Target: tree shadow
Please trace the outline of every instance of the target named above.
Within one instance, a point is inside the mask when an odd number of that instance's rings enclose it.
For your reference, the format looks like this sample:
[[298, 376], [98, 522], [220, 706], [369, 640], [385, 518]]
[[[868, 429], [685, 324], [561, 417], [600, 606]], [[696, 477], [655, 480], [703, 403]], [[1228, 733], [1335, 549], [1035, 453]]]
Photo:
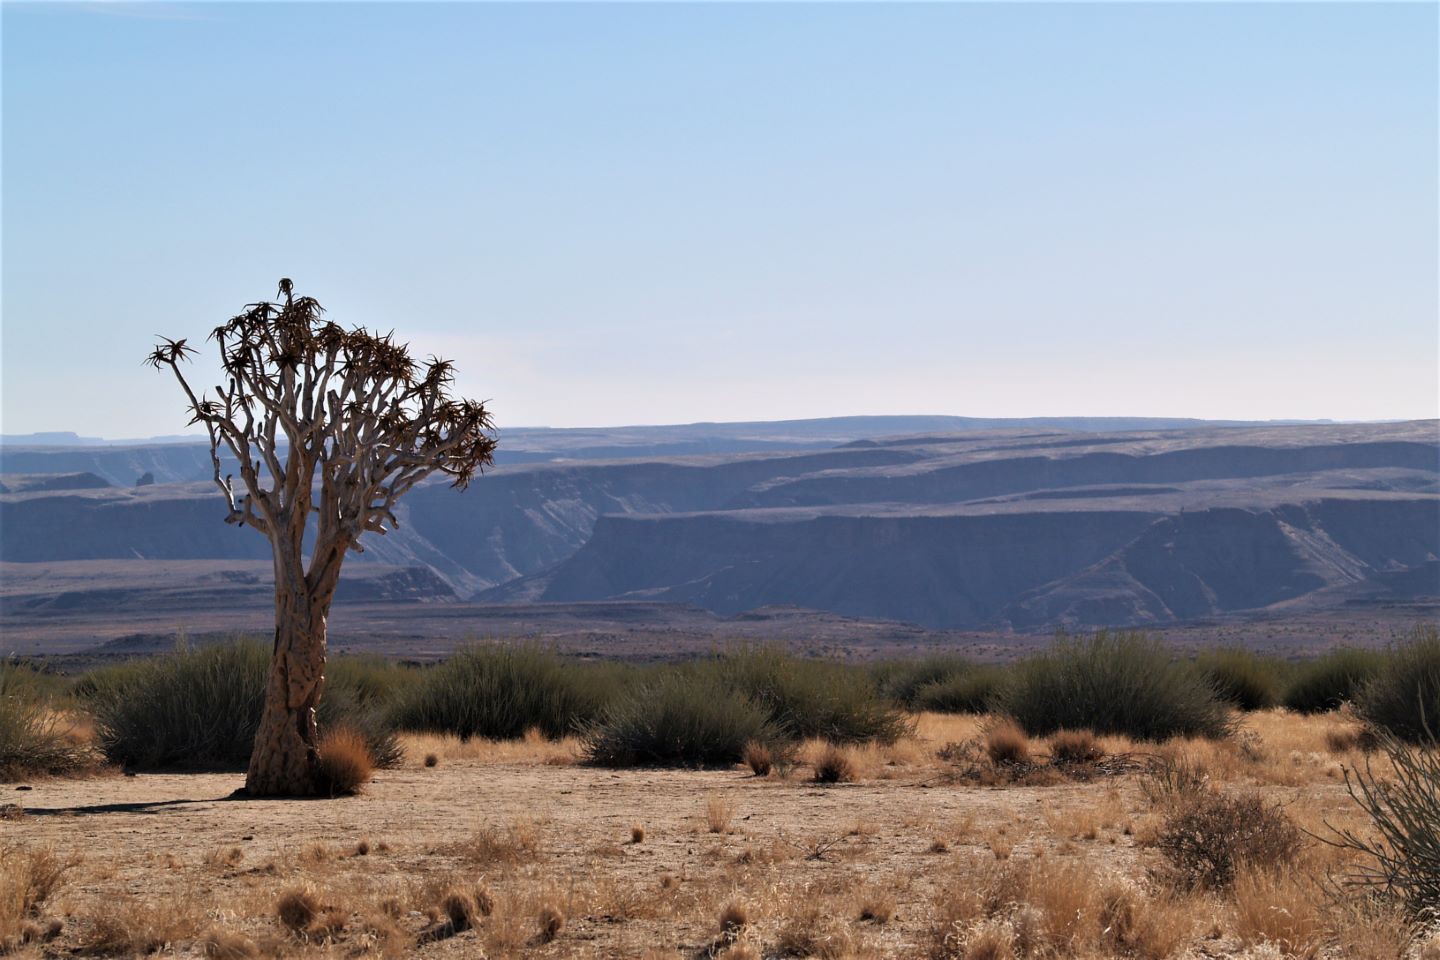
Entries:
[[209, 804], [244, 799], [243, 795], [233, 793], [214, 798], [201, 798], [109, 803], [63, 807], [53, 807], [45, 808], [27, 807], [23, 808], [26, 817], [58, 816], [78, 816], [115, 813], [153, 814], [161, 812], [163, 808], [195, 804]]

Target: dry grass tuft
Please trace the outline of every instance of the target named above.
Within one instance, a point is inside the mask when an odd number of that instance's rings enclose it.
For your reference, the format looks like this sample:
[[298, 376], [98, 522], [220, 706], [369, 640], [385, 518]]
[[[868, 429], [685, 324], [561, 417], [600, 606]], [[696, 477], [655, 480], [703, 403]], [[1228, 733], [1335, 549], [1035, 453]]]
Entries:
[[76, 865], [74, 861], [61, 861], [50, 848], [33, 849], [10, 843], [0, 843], [0, 914], [0, 952], [4, 951], [4, 946], [21, 938], [26, 924], [35, 916], [38, 910], [63, 882], [66, 873]]
[[1095, 734], [1088, 730], [1060, 730], [1051, 736], [1048, 741], [1050, 756], [1055, 763], [1072, 765], [1093, 764], [1104, 758], [1105, 752]]
[[1143, 960], [1164, 960], [1177, 954], [1190, 936], [1194, 927], [1194, 919], [1188, 905], [1173, 900], [1165, 899], [1148, 900], [1135, 884], [1127, 882], [1113, 881], [1100, 890], [1097, 919], [1100, 929], [1099, 940], [1101, 945], [1113, 954], [1134, 956]]
[[467, 839], [453, 846], [451, 850], [479, 866], [496, 865], [514, 865], [534, 860], [539, 854], [539, 828], [533, 820], [518, 818], [507, 827], [501, 828], [490, 826], [481, 827]]
[[555, 904], [546, 904], [540, 909], [538, 919], [539, 929], [538, 938], [540, 943], [549, 943], [557, 937], [563, 928], [566, 918]]
[[204, 956], [213, 960], [250, 960], [261, 956], [260, 948], [250, 939], [239, 933], [212, 928], [201, 937], [197, 944]]
[[1251, 867], [1241, 871], [1234, 880], [1236, 923], [1236, 932], [1247, 946], [1262, 943], [1273, 943], [1288, 957], [1310, 958], [1320, 950], [1325, 934], [1320, 906], [1324, 901], [1323, 892], [1300, 871], [1275, 871]]
[[474, 926], [481, 914], [478, 906], [471, 896], [462, 892], [452, 890], [445, 896], [440, 905], [440, 909], [455, 932], [462, 932]]
[[644, 826], [637, 823], [631, 826], [631, 844], [639, 844], [644, 842], [646, 836], [646, 832]]
[[745, 904], [738, 902], [731, 902], [725, 906], [720, 915], [719, 924], [721, 940], [728, 943], [734, 942], [749, 924], [750, 920], [748, 908]]
[[1324, 734], [1325, 747], [1331, 754], [1342, 755], [1354, 752], [1371, 753], [1376, 747], [1375, 737], [1364, 728], [1358, 725], [1335, 726], [1326, 730]]
[[844, 748], [834, 744], [828, 744], [816, 761], [814, 768], [814, 782], [830, 784], [855, 782], [858, 777], [857, 766], [851, 754]]
[[858, 920], [884, 925], [894, 918], [896, 909], [895, 897], [887, 891], [879, 890], [871, 890], [861, 897], [858, 913]]
[[774, 763], [773, 753], [768, 746], [760, 742], [752, 740], [746, 743], [742, 752], [743, 761], [757, 777], [766, 777], [771, 773]]
[[991, 762], [997, 765], [1017, 765], [1027, 762], [1030, 758], [1030, 745], [1028, 737], [1020, 727], [1009, 719], [994, 723], [985, 733], [985, 751]]
[[100, 956], [124, 956], [154, 953], [193, 938], [199, 925], [197, 913], [192, 903], [171, 899], [161, 902], [125, 897], [107, 900], [99, 912], [90, 916], [87, 930], [76, 947], [76, 953]]
[[242, 862], [244, 858], [244, 850], [237, 846], [226, 847], [218, 847], [211, 850], [205, 855], [204, 861], [206, 866], [216, 869], [222, 869], [233, 868]]
[[320, 909], [320, 903], [314, 892], [307, 887], [292, 887], [282, 892], [277, 899], [275, 909], [276, 916], [285, 927], [295, 933], [305, 930], [318, 916]]
[[333, 796], [349, 796], [357, 794], [373, 778], [375, 767], [370, 748], [364, 736], [352, 728], [339, 726], [323, 735], [317, 747], [318, 757], [316, 774], [321, 790]]
[[337, 907], [328, 906], [322, 908], [319, 915], [304, 931], [306, 939], [323, 942], [331, 941], [339, 938], [346, 928], [349, 918], [345, 912]]
[[712, 796], [706, 800], [705, 819], [709, 832], [714, 833], [723, 833], [728, 832], [735, 810], [733, 803], [724, 797]]

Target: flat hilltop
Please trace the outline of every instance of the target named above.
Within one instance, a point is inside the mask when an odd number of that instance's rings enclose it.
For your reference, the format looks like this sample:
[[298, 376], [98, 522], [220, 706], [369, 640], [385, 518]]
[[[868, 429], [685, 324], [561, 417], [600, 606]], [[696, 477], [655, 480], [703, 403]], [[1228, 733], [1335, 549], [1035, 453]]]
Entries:
[[[440, 647], [467, 636], [539, 635], [624, 654], [712, 642], [784, 612], [792, 641], [831, 648], [969, 643], [1002, 647], [1065, 628], [1137, 626], [1173, 633], [1222, 628], [1262, 637], [1271, 631], [1384, 635], [1440, 610], [1440, 423], [1237, 425], [1131, 421], [1028, 421], [954, 431], [943, 418], [843, 418], [833, 421], [501, 433], [527, 461], [498, 466], [461, 494], [438, 481], [413, 490], [400, 510], [401, 528], [349, 561], [334, 624], [341, 637], [362, 646], [429, 637]], [[5, 563], [0, 615], [11, 646], [29, 652], [70, 651], [123, 638], [266, 628], [269, 548], [261, 536], [224, 525], [202, 446], [166, 444], [146, 447], [0, 446], [0, 562]], [[722, 442], [747, 450], [676, 456], [675, 446]]]

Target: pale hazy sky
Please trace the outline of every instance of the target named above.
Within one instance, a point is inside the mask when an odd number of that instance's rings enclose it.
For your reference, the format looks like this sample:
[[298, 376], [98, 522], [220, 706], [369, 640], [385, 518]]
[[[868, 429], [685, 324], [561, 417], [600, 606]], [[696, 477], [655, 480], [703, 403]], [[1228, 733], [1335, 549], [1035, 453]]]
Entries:
[[175, 386], [140, 363], [156, 332], [196, 338], [289, 275], [342, 322], [393, 327], [419, 351], [454, 357], [466, 392], [490, 400], [502, 427], [765, 419], [873, 413], [1343, 418], [1435, 417], [1440, 409], [1440, 335], [1437, 331], [1437, 11], [1435, 4], [911, 5], [5, 4], [3, 8], [3, 433], [64, 429], [113, 437], [183, 432], [185, 419]]

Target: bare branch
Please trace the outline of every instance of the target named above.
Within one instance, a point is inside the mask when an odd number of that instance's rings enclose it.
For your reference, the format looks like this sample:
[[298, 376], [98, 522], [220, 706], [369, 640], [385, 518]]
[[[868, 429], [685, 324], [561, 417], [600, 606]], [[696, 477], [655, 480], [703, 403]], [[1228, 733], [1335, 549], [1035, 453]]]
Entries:
[[[363, 551], [358, 539], [366, 532], [382, 534], [399, 526], [395, 510], [398, 499], [432, 474], [441, 473], [462, 489], [491, 462], [497, 443], [490, 414], [483, 403], [452, 397], [453, 363], [432, 355], [421, 365], [411, 357], [408, 344], [397, 344], [394, 334], [344, 328], [324, 318], [324, 308], [313, 298], [295, 295], [293, 282], [281, 280], [277, 302], [255, 302], [210, 333], [227, 383], [215, 387], [215, 399], [195, 395], [178, 366], [196, 352], [183, 340], [162, 339], [145, 362], [172, 370], [190, 402], [191, 421], [205, 426], [210, 440], [214, 480], [228, 503], [227, 522], [252, 526], [269, 537], [280, 561], [282, 553], [296, 565], [309, 515], [317, 516], [315, 544], [307, 579], [317, 591], [331, 590], [346, 551]], [[235, 458], [245, 494], [236, 494], [232, 475], [221, 476], [221, 450]]]

